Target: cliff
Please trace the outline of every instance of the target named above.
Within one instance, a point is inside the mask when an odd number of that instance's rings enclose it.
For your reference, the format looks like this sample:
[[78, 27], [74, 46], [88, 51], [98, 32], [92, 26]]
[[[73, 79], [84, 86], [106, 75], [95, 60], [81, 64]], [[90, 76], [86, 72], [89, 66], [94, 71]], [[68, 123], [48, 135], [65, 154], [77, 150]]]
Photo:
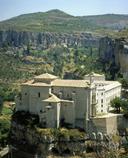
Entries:
[[53, 45], [57, 45], [57, 44], [61, 45], [74, 46], [84, 47], [87, 46], [98, 46], [98, 42], [99, 38], [94, 36], [93, 35], [89, 33], [73, 34], [59, 33], [41, 32], [25, 32], [20, 32], [9, 30], [7, 31], [0, 31], [0, 45], [1, 47], [7, 45], [16, 47], [20, 47], [24, 45], [31, 45], [37, 47], [41, 49], [46, 49]]
[[[40, 128], [38, 125], [38, 117], [35, 115], [31, 115], [27, 113], [21, 112], [23, 113], [17, 112], [12, 117], [12, 124], [10, 132], [10, 136], [9, 140], [11, 145], [19, 150], [27, 153], [31, 153], [32, 155], [37, 154], [42, 158], [42, 157], [46, 157], [51, 154], [58, 154], [62, 155], [66, 153], [70, 155], [77, 154], [79, 155], [84, 153], [85, 149], [85, 141], [84, 141], [86, 136], [84, 132], [80, 132], [79, 130], [75, 129], [67, 129], [63, 128], [59, 129], [45, 128]], [[25, 117], [22, 120], [21, 117]]]
[[16, 150], [13, 156], [14, 158], [16, 152], [17, 154], [16, 158], [17, 157], [22, 158], [31, 157], [45, 158], [56, 157], [65, 157], [65, 156], [70, 158], [75, 156], [80, 158], [87, 157], [93, 158], [96, 157], [100, 157], [102, 154], [102, 158], [109, 157], [110, 155], [114, 157], [120, 153], [120, 148], [119, 150], [120, 142], [122, 142], [123, 144], [121, 137], [117, 135], [111, 135], [111, 136], [104, 134], [103, 136], [99, 133], [96, 137], [95, 133], [89, 133], [89, 135], [85, 134], [85, 132], [77, 129], [70, 129], [62, 128], [58, 129], [52, 128], [40, 128], [38, 122], [38, 118], [36, 115], [32, 115], [28, 113], [22, 112], [17, 112], [13, 114], [12, 119], [12, 123], [10, 131], [10, 136], [9, 138], [10, 146], [12, 146], [12, 149], [16, 149]]
[[101, 38], [99, 42], [99, 56], [104, 63], [107, 63], [105, 64], [109, 66], [106, 68], [106, 72], [108, 68], [111, 72], [112, 71], [111, 73], [118, 73], [118, 72], [122, 73], [124, 77], [128, 76], [128, 61], [127, 63], [128, 59], [128, 43], [127, 39], [120, 38], [116, 39], [114, 39], [107, 37], [103, 37], [105, 38]]

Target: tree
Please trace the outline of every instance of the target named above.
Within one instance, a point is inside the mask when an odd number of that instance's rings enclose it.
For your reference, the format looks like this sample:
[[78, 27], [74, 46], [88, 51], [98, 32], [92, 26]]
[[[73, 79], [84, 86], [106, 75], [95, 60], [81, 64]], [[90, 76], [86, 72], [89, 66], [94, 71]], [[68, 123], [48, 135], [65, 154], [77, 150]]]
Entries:
[[122, 86], [122, 87], [127, 88], [128, 88], [128, 80], [123, 78], [120, 82], [121, 82]]
[[128, 115], [128, 100], [122, 100], [122, 105], [121, 106], [124, 113], [124, 114]]
[[115, 107], [115, 111], [116, 109], [117, 113], [120, 113], [120, 110], [122, 106], [122, 102], [124, 102], [120, 99], [122, 98], [116, 97], [111, 101], [111, 105], [114, 109]]
[[1, 96], [0, 97], [0, 114], [1, 114], [3, 106], [3, 100]]

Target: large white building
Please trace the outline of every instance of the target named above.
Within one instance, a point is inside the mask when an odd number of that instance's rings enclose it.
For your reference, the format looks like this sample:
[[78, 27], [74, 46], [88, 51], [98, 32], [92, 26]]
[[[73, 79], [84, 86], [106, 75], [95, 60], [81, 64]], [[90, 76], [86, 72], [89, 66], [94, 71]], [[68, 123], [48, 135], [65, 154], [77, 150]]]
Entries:
[[30, 114], [35, 114], [39, 116], [40, 124], [44, 127], [53, 127], [59, 128], [57, 127], [64, 126], [82, 128], [88, 130], [90, 118], [94, 117], [100, 113], [104, 114], [109, 112], [110, 102], [115, 96], [120, 97], [121, 91], [121, 83], [114, 81], [105, 81], [104, 76], [102, 79], [98, 79], [94, 73], [89, 76], [87, 79], [85, 75], [85, 80], [68, 80], [60, 79], [56, 76], [47, 73], [37, 76], [32, 80], [22, 84], [21, 87], [21, 94], [16, 97], [16, 111], [24, 111], [32, 113]]
[[84, 79], [89, 81], [89, 79], [91, 83], [95, 84], [96, 90], [96, 103], [97, 101], [96, 108], [96, 114], [104, 113], [105, 114], [109, 112], [111, 108], [110, 102], [116, 97], [120, 97], [121, 95], [121, 84], [119, 82], [115, 81], [106, 81], [105, 78], [104, 74], [100, 75], [101, 74], [97, 74], [92, 72], [92, 73], [85, 76]]

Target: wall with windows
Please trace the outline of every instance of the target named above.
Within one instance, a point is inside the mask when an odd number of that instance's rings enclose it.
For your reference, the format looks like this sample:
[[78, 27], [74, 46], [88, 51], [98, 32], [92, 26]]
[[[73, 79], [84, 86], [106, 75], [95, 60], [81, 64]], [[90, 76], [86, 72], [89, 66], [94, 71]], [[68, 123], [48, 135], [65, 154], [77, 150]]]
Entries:
[[16, 99], [17, 110], [24, 111], [28, 111], [33, 114], [39, 114], [41, 109], [42, 104], [42, 100], [47, 99], [49, 96], [49, 87], [43, 86], [45, 87], [41, 86], [33, 86], [23, 85], [21, 88], [21, 95], [20, 97]]
[[105, 85], [106, 84], [102, 85], [97, 85], [96, 95], [97, 103], [97, 113], [108, 113], [110, 109], [110, 104], [111, 100], [112, 100], [116, 97], [120, 97], [121, 95], [121, 84], [117, 82], [110, 82], [109, 84]]
[[42, 105], [42, 100], [47, 99], [49, 96], [49, 87], [35, 86], [30, 86], [29, 89], [29, 94], [30, 92], [29, 97], [29, 109], [30, 113], [37, 114], [39, 113]]
[[88, 101], [90, 99], [89, 96], [89, 90], [85, 88], [79, 87], [81, 88], [77, 87], [55, 87], [51, 88], [54, 90], [52, 92], [56, 95], [62, 99], [69, 100], [73, 100], [75, 105], [75, 113], [76, 119], [81, 119], [85, 118], [85, 111], [87, 111]]
[[107, 109], [105, 95], [105, 89], [103, 88], [99, 88], [101, 89], [97, 89], [96, 94], [97, 106], [97, 110], [96, 108], [97, 113], [107, 113], [108, 112]]

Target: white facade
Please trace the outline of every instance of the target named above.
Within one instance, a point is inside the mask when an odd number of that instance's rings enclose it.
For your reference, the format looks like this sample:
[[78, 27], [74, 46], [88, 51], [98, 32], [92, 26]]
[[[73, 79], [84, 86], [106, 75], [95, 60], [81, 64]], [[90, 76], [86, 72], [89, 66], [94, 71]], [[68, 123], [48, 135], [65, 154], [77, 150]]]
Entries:
[[35, 114], [39, 116], [40, 123], [42, 124], [42, 127], [59, 127], [65, 125], [69, 127], [76, 127], [86, 129], [88, 128], [88, 123], [91, 117], [95, 116], [100, 113], [108, 113], [111, 100], [116, 96], [120, 96], [121, 90], [121, 84], [117, 82], [111, 81], [105, 81], [104, 78], [99, 80], [92, 81], [90, 75], [90, 80], [66, 80], [58, 79], [58, 77], [48, 74], [42, 74], [42, 75], [35, 77], [34, 80], [29, 81], [21, 85], [21, 93], [16, 99], [16, 111], [24, 111], [32, 113], [30, 114]]
[[116, 97], [120, 97], [121, 95], [121, 84], [119, 82], [113, 81], [94, 81], [96, 88], [96, 95], [97, 105], [97, 109], [96, 107], [97, 114], [102, 113], [107, 113], [109, 112], [111, 108], [110, 104], [111, 100], [112, 100]]

